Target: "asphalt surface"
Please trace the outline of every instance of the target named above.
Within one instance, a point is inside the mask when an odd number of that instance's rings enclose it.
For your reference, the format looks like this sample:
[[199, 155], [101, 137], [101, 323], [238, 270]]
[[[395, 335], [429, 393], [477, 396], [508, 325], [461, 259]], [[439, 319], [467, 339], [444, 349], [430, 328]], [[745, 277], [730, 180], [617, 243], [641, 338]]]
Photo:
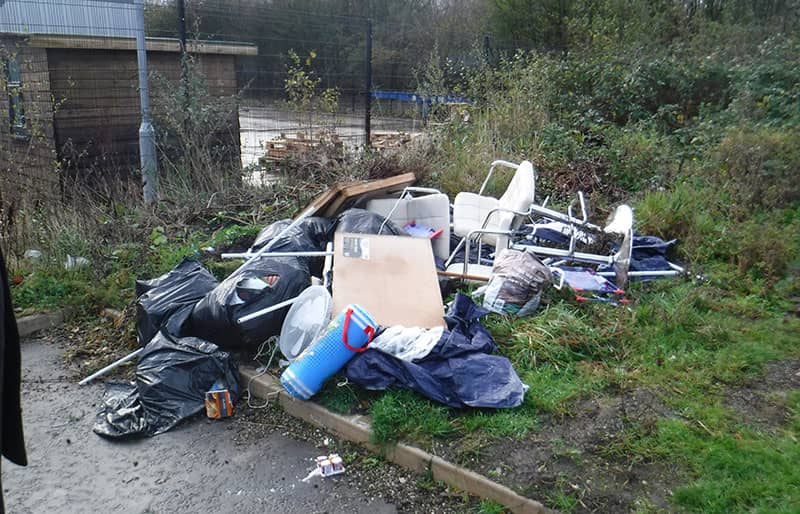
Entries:
[[398, 510], [373, 493], [365, 494], [346, 476], [325, 479], [317, 478], [305, 483], [301, 481], [314, 466], [313, 459], [322, 453], [316, 444], [291, 438], [276, 429], [256, 429], [241, 416], [221, 421], [212, 421], [201, 417], [182, 424], [172, 431], [152, 438], [126, 442], [104, 440], [92, 432], [95, 414], [103, 393], [103, 383], [80, 387], [61, 361], [61, 350], [57, 344], [33, 338], [22, 343], [23, 370], [22, 399], [24, 424], [29, 463], [25, 469], [5, 461], [2, 467], [2, 478], [7, 512], [12, 513], [73, 513], [100, 512], [145, 513], [206, 512], [266, 513], [270, 512], [303, 513], [325, 512], [390, 513]]

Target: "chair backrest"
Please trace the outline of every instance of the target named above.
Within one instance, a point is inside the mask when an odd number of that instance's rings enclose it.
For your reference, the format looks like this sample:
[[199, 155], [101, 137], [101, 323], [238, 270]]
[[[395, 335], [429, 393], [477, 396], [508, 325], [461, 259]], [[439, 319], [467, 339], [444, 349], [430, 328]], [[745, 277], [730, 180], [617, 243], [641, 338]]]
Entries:
[[444, 260], [448, 257], [450, 249], [450, 209], [447, 195], [439, 193], [415, 197], [407, 196], [401, 200], [393, 199], [372, 199], [366, 204], [366, 209], [385, 217], [394, 209], [391, 215], [391, 220], [402, 227], [407, 223], [412, 221], [441, 230], [443, 234], [432, 240], [434, 254]]
[[500, 197], [499, 202], [500, 207], [517, 211], [528, 211], [535, 198], [535, 178], [533, 166], [530, 161], [522, 161], [504, 194]]

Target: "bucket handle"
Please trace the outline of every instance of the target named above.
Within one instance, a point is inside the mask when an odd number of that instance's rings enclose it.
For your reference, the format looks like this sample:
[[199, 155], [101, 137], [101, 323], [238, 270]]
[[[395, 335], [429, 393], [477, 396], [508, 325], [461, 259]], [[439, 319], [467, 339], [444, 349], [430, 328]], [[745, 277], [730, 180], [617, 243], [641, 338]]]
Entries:
[[343, 326], [342, 339], [343, 343], [348, 350], [358, 353], [364, 352], [372, 341], [375, 331], [374, 327], [370, 326], [365, 327], [364, 330], [368, 337], [366, 344], [363, 347], [359, 348], [351, 346], [348, 342], [348, 331], [351, 318], [353, 314], [353, 308], [348, 308], [346, 312]]

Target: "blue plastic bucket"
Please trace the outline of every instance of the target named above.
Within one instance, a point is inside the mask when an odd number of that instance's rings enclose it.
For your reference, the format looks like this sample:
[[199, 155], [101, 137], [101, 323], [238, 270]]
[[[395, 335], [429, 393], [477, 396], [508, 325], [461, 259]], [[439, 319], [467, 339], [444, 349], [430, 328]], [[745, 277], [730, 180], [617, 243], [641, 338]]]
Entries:
[[281, 383], [290, 395], [299, 399], [308, 399], [319, 391], [327, 379], [341, 369], [357, 353], [365, 350], [372, 339], [377, 325], [367, 311], [357, 305], [350, 305], [332, 320], [325, 334], [310, 344], [308, 348], [291, 363], [281, 376]]

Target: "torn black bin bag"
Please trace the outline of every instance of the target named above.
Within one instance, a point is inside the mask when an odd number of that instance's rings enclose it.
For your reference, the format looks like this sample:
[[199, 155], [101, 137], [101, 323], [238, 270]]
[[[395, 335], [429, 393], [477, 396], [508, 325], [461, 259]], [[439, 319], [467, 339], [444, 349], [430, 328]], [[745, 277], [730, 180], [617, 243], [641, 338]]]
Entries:
[[[290, 252], [295, 251], [323, 251], [326, 245], [333, 221], [327, 218], [317, 217], [309, 217], [304, 219], [272, 245], [270, 251]], [[254, 253], [271, 241], [292, 223], [292, 219], [283, 219], [269, 225], [260, 231], [249, 251]]]
[[336, 219], [333, 225], [332, 230], [328, 235], [330, 240], [334, 239], [332, 234], [342, 232], [360, 234], [378, 234], [385, 235], [408, 236], [404, 229], [398, 226], [389, 219], [384, 223], [385, 218], [378, 214], [362, 209], [353, 208], [342, 212]]
[[254, 351], [268, 338], [279, 334], [289, 306], [240, 324], [236, 321], [241, 317], [261, 310], [297, 296], [310, 285], [310, 273], [304, 260], [294, 257], [266, 257], [262, 256], [248, 263], [227, 278], [195, 305], [188, 326], [188, 334], [208, 340], [226, 349]]
[[107, 381], [102, 404], [98, 412], [93, 430], [97, 434], [110, 438], [119, 438], [139, 436], [148, 436], [148, 426], [143, 406], [135, 382]]
[[[324, 251], [329, 238], [329, 234], [332, 228], [333, 221], [329, 219], [320, 217], [309, 217], [304, 219], [290, 231], [279, 238], [270, 248], [269, 252], [297, 252]], [[272, 241], [293, 222], [290, 218], [274, 222], [260, 231], [249, 251], [251, 253], [256, 252]], [[321, 276], [324, 265], [324, 257], [308, 257], [303, 259], [307, 262], [310, 272], [315, 276]]]
[[402, 360], [376, 349], [370, 349], [355, 356], [347, 365], [345, 373], [349, 380], [367, 389], [382, 390], [392, 387], [407, 388], [440, 403], [457, 408], [466, 407], [513, 408], [522, 404], [527, 387], [521, 381], [508, 358], [489, 354], [497, 349], [491, 336], [477, 319], [489, 312], [475, 305], [468, 297], [458, 293], [446, 317], [448, 328], [431, 352], [423, 358], [412, 362]]
[[197, 338], [175, 338], [161, 330], [144, 349], [137, 366], [135, 382], [131, 383], [112, 382], [108, 384], [103, 403], [98, 413], [93, 430], [100, 435], [112, 438], [139, 436], [153, 436], [167, 431], [183, 420], [203, 410], [205, 395], [217, 382], [228, 389], [234, 402], [238, 400], [241, 390], [238, 380], [238, 371], [230, 354], [221, 350], [215, 345]]
[[[183, 322], [188, 317], [185, 308], [192, 306], [202, 299], [206, 294], [217, 286], [218, 282], [210, 272], [197, 261], [186, 258], [171, 271], [155, 279], [147, 281], [137, 281], [136, 286], [138, 296], [137, 303], [137, 337], [140, 345], [146, 345], [159, 330], [169, 322], [171, 334], [181, 336]], [[172, 319], [174, 314], [183, 308], [184, 316]]]
[[190, 258], [186, 258], [170, 271], [156, 278], [147, 280], [142, 279], [136, 280], [135, 287], [135, 293], [137, 298], [152, 290], [182, 280], [183, 275], [187, 275], [204, 280], [210, 278], [216, 286], [217, 282], [213, 275], [204, 268], [197, 260]]

